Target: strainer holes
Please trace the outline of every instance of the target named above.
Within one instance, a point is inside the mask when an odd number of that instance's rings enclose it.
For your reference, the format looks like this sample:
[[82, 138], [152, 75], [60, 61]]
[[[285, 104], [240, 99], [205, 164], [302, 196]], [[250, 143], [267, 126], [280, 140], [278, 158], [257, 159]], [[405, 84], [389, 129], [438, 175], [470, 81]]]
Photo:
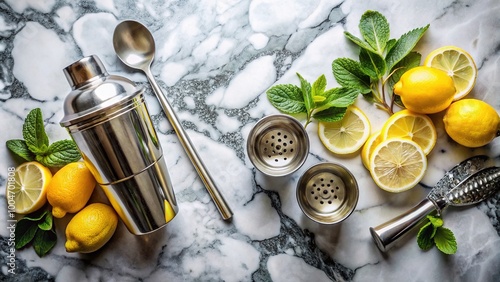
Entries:
[[294, 151], [293, 147], [291, 150], [290, 148], [290, 152], [293, 152]]
[[332, 185], [328, 184], [327, 183], [327, 187], [330, 187]]
[[282, 142], [282, 140], [280, 139], [278, 139], [278, 142]]
[[281, 134], [281, 132], [278, 132], [277, 135], [280, 136]]
[[311, 194], [314, 194], [314, 191], [312, 189]]
[[339, 198], [335, 195], [334, 198], [335, 199]]
[[291, 140], [288, 142], [291, 144], [293, 144], [293, 141]]
[[285, 156], [284, 160], [286, 161], [287, 159]]
[[316, 196], [315, 199], [316, 200], [320, 199]]
[[275, 136], [273, 135], [272, 134], [271, 139], [275, 139]]
[[323, 193], [323, 194], [327, 194], [328, 192], [328, 190], [324, 190]]
[[276, 148], [278, 150], [282, 149], [281, 148], [281, 145], [276, 145], [275, 149]]
[[321, 190], [318, 186], [317, 191], [321, 191]]
[[322, 201], [320, 201], [321, 206], [323, 204], [325, 203]]
[[330, 200], [329, 199], [328, 204], [332, 204], [332, 201]]
[[336, 190], [339, 190], [339, 188], [340, 187], [336, 186]]
[[283, 138], [286, 139], [287, 139], [287, 135], [284, 135]]
[[288, 151], [285, 149], [282, 151], [286, 153]]
[[322, 178], [319, 180], [322, 182], [325, 180]]
[[275, 158], [275, 162], [278, 162], [280, 160], [276, 159]]
[[334, 190], [333, 189], [329, 192], [334, 193]]

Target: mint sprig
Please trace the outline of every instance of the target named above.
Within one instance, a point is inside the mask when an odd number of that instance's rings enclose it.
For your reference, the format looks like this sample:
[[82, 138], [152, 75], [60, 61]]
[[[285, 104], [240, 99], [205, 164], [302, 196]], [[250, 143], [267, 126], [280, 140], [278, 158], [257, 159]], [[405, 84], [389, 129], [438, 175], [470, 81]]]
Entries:
[[312, 85], [297, 72], [300, 83], [300, 87], [292, 84], [282, 84], [271, 87], [266, 93], [269, 101], [275, 107], [282, 112], [288, 114], [306, 114], [306, 119], [305, 128], [311, 122], [313, 118], [320, 121], [326, 121], [330, 122], [342, 120], [348, 106], [354, 103], [359, 93], [359, 92], [349, 88], [334, 88], [326, 90], [327, 81], [324, 74], [317, 78]]
[[61, 167], [69, 163], [77, 161], [81, 158], [81, 156], [75, 143], [71, 140], [62, 140], [49, 144], [49, 140], [45, 130], [44, 123], [41, 110], [38, 107], [29, 112], [24, 122], [22, 131], [24, 140], [16, 139], [7, 141], [6, 146], [14, 153], [27, 161], [33, 161], [35, 160], [48, 167]]
[[457, 243], [453, 233], [450, 229], [443, 227], [444, 222], [441, 218], [428, 215], [427, 218], [429, 221], [425, 225], [421, 227], [417, 236], [417, 243], [420, 248], [425, 251], [429, 250], [435, 245], [442, 252], [446, 254], [452, 254], [456, 253], [457, 249]]
[[[369, 10], [364, 13], [360, 20], [359, 27], [362, 38], [357, 37], [347, 31], [344, 33], [347, 38], [355, 44], [360, 47], [359, 62], [348, 58], [338, 58], [332, 62], [332, 67], [333, 75], [338, 83], [343, 87], [350, 88], [358, 91], [366, 98], [372, 101], [377, 105], [391, 114], [393, 113], [393, 106], [395, 102], [403, 106], [396, 98], [392, 91], [393, 86], [399, 79], [404, 72], [420, 64], [421, 54], [412, 51], [429, 26], [416, 28], [404, 34], [398, 39], [390, 39], [390, 27], [386, 18], [378, 12]], [[385, 84], [389, 81], [389, 85]]]
[[21, 249], [31, 244], [39, 257], [41, 257], [48, 253], [55, 245], [57, 241], [57, 237], [53, 220], [52, 213], [47, 209], [35, 212], [25, 216], [16, 223], [15, 234], [15, 249]]

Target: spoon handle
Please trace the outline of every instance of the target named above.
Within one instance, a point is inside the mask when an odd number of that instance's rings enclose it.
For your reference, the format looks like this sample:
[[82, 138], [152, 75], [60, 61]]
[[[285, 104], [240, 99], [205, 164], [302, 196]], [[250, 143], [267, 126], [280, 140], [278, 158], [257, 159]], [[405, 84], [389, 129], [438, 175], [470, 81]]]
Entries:
[[144, 71], [167, 117], [173, 128], [177, 134], [182, 145], [204, 184], [215, 205], [219, 211], [223, 219], [227, 220], [231, 218], [233, 214], [230, 208], [216, 186], [208, 171], [196, 151], [189, 137], [182, 126], [166, 97], [158, 86], [150, 68], [146, 68]]

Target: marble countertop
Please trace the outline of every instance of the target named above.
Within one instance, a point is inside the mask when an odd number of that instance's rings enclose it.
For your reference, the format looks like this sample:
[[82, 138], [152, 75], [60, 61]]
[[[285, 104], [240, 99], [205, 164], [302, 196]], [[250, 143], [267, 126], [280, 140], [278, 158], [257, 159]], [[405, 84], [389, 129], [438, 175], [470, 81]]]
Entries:
[[[7, 210], [4, 187], [0, 192], [0, 241], [1, 281], [359, 281], [500, 281], [500, 194], [478, 205], [465, 208], [448, 208], [444, 214], [445, 226], [453, 230], [459, 245], [456, 255], [444, 255], [434, 248], [426, 252], [419, 250], [413, 232], [388, 252], [382, 254], [372, 241], [369, 229], [409, 209], [422, 200], [446, 171], [470, 155], [487, 154], [499, 162], [500, 138], [479, 149], [467, 149], [449, 140], [439, 122], [439, 114], [432, 116], [438, 131], [438, 143], [428, 158], [428, 170], [420, 185], [407, 192], [392, 195], [377, 188], [358, 156], [341, 157], [328, 153], [319, 140], [315, 123], [307, 127], [311, 147], [306, 163], [290, 176], [276, 178], [265, 176], [254, 168], [246, 153], [247, 134], [260, 118], [278, 112], [266, 99], [266, 90], [276, 84], [287, 83], [298, 84], [297, 72], [310, 81], [325, 73], [329, 88], [336, 86], [331, 69], [332, 60], [342, 57], [357, 58], [358, 49], [344, 37], [344, 30], [357, 35], [359, 19], [366, 10], [376, 10], [385, 15], [391, 26], [391, 37], [397, 38], [409, 30], [429, 23], [430, 27], [415, 49], [424, 56], [432, 50], [445, 45], [456, 45], [466, 50], [474, 57], [479, 71], [476, 86], [469, 96], [486, 101], [500, 111], [500, 2], [495, 0], [386, 1], [266, 0], [179, 1], [121, 0], [67, 1], [4, 0], [0, 4], [0, 94], [1, 145], [9, 139], [20, 138], [24, 118], [31, 109], [41, 107], [50, 140], [68, 139], [70, 135], [58, 124], [63, 115], [62, 103], [70, 89], [61, 69], [83, 57], [94, 54], [99, 56], [110, 73], [124, 76], [146, 88], [146, 100], [163, 148], [180, 210], [177, 216], [164, 228], [149, 235], [133, 236], [120, 221], [114, 237], [101, 250], [90, 254], [67, 253], [64, 248], [64, 227], [69, 219], [56, 220], [58, 243], [50, 253], [40, 259], [31, 248], [15, 251], [16, 275], [8, 273], [8, 249]], [[223, 221], [159, 106], [144, 75], [125, 67], [115, 55], [111, 39], [114, 28], [123, 19], [137, 19], [151, 29], [158, 45], [152, 71], [168, 98], [219, 188], [234, 212], [233, 221]], [[296, 199], [295, 189], [298, 179], [310, 166], [321, 162], [341, 163], [354, 174], [360, 187], [359, 202], [353, 214], [340, 225], [322, 225], [311, 221], [301, 212]], [[388, 115], [360, 96], [355, 104], [369, 116], [373, 130], [378, 130]], [[0, 183], [5, 187], [9, 167], [18, 165], [3, 144], [0, 148]]]

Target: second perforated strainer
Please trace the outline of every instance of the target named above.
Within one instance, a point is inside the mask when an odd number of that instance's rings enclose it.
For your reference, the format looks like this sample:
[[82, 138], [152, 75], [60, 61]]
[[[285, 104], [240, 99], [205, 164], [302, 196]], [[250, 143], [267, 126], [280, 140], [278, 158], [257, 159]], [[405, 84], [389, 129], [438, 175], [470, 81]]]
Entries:
[[354, 210], [357, 204], [359, 195], [358, 186], [354, 176], [344, 167], [340, 165], [331, 163], [320, 163], [308, 169], [301, 177], [297, 185], [297, 199], [300, 207], [306, 216], [319, 223], [326, 224], [333, 224], [341, 222], [349, 216]]
[[276, 114], [265, 117], [258, 121], [249, 134], [247, 144], [247, 151], [250, 160], [257, 169], [263, 173], [272, 176], [283, 176], [292, 173], [302, 166], [306, 159], [309, 152], [309, 142], [306, 131], [299, 121], [289, 116], [280, 114]]

